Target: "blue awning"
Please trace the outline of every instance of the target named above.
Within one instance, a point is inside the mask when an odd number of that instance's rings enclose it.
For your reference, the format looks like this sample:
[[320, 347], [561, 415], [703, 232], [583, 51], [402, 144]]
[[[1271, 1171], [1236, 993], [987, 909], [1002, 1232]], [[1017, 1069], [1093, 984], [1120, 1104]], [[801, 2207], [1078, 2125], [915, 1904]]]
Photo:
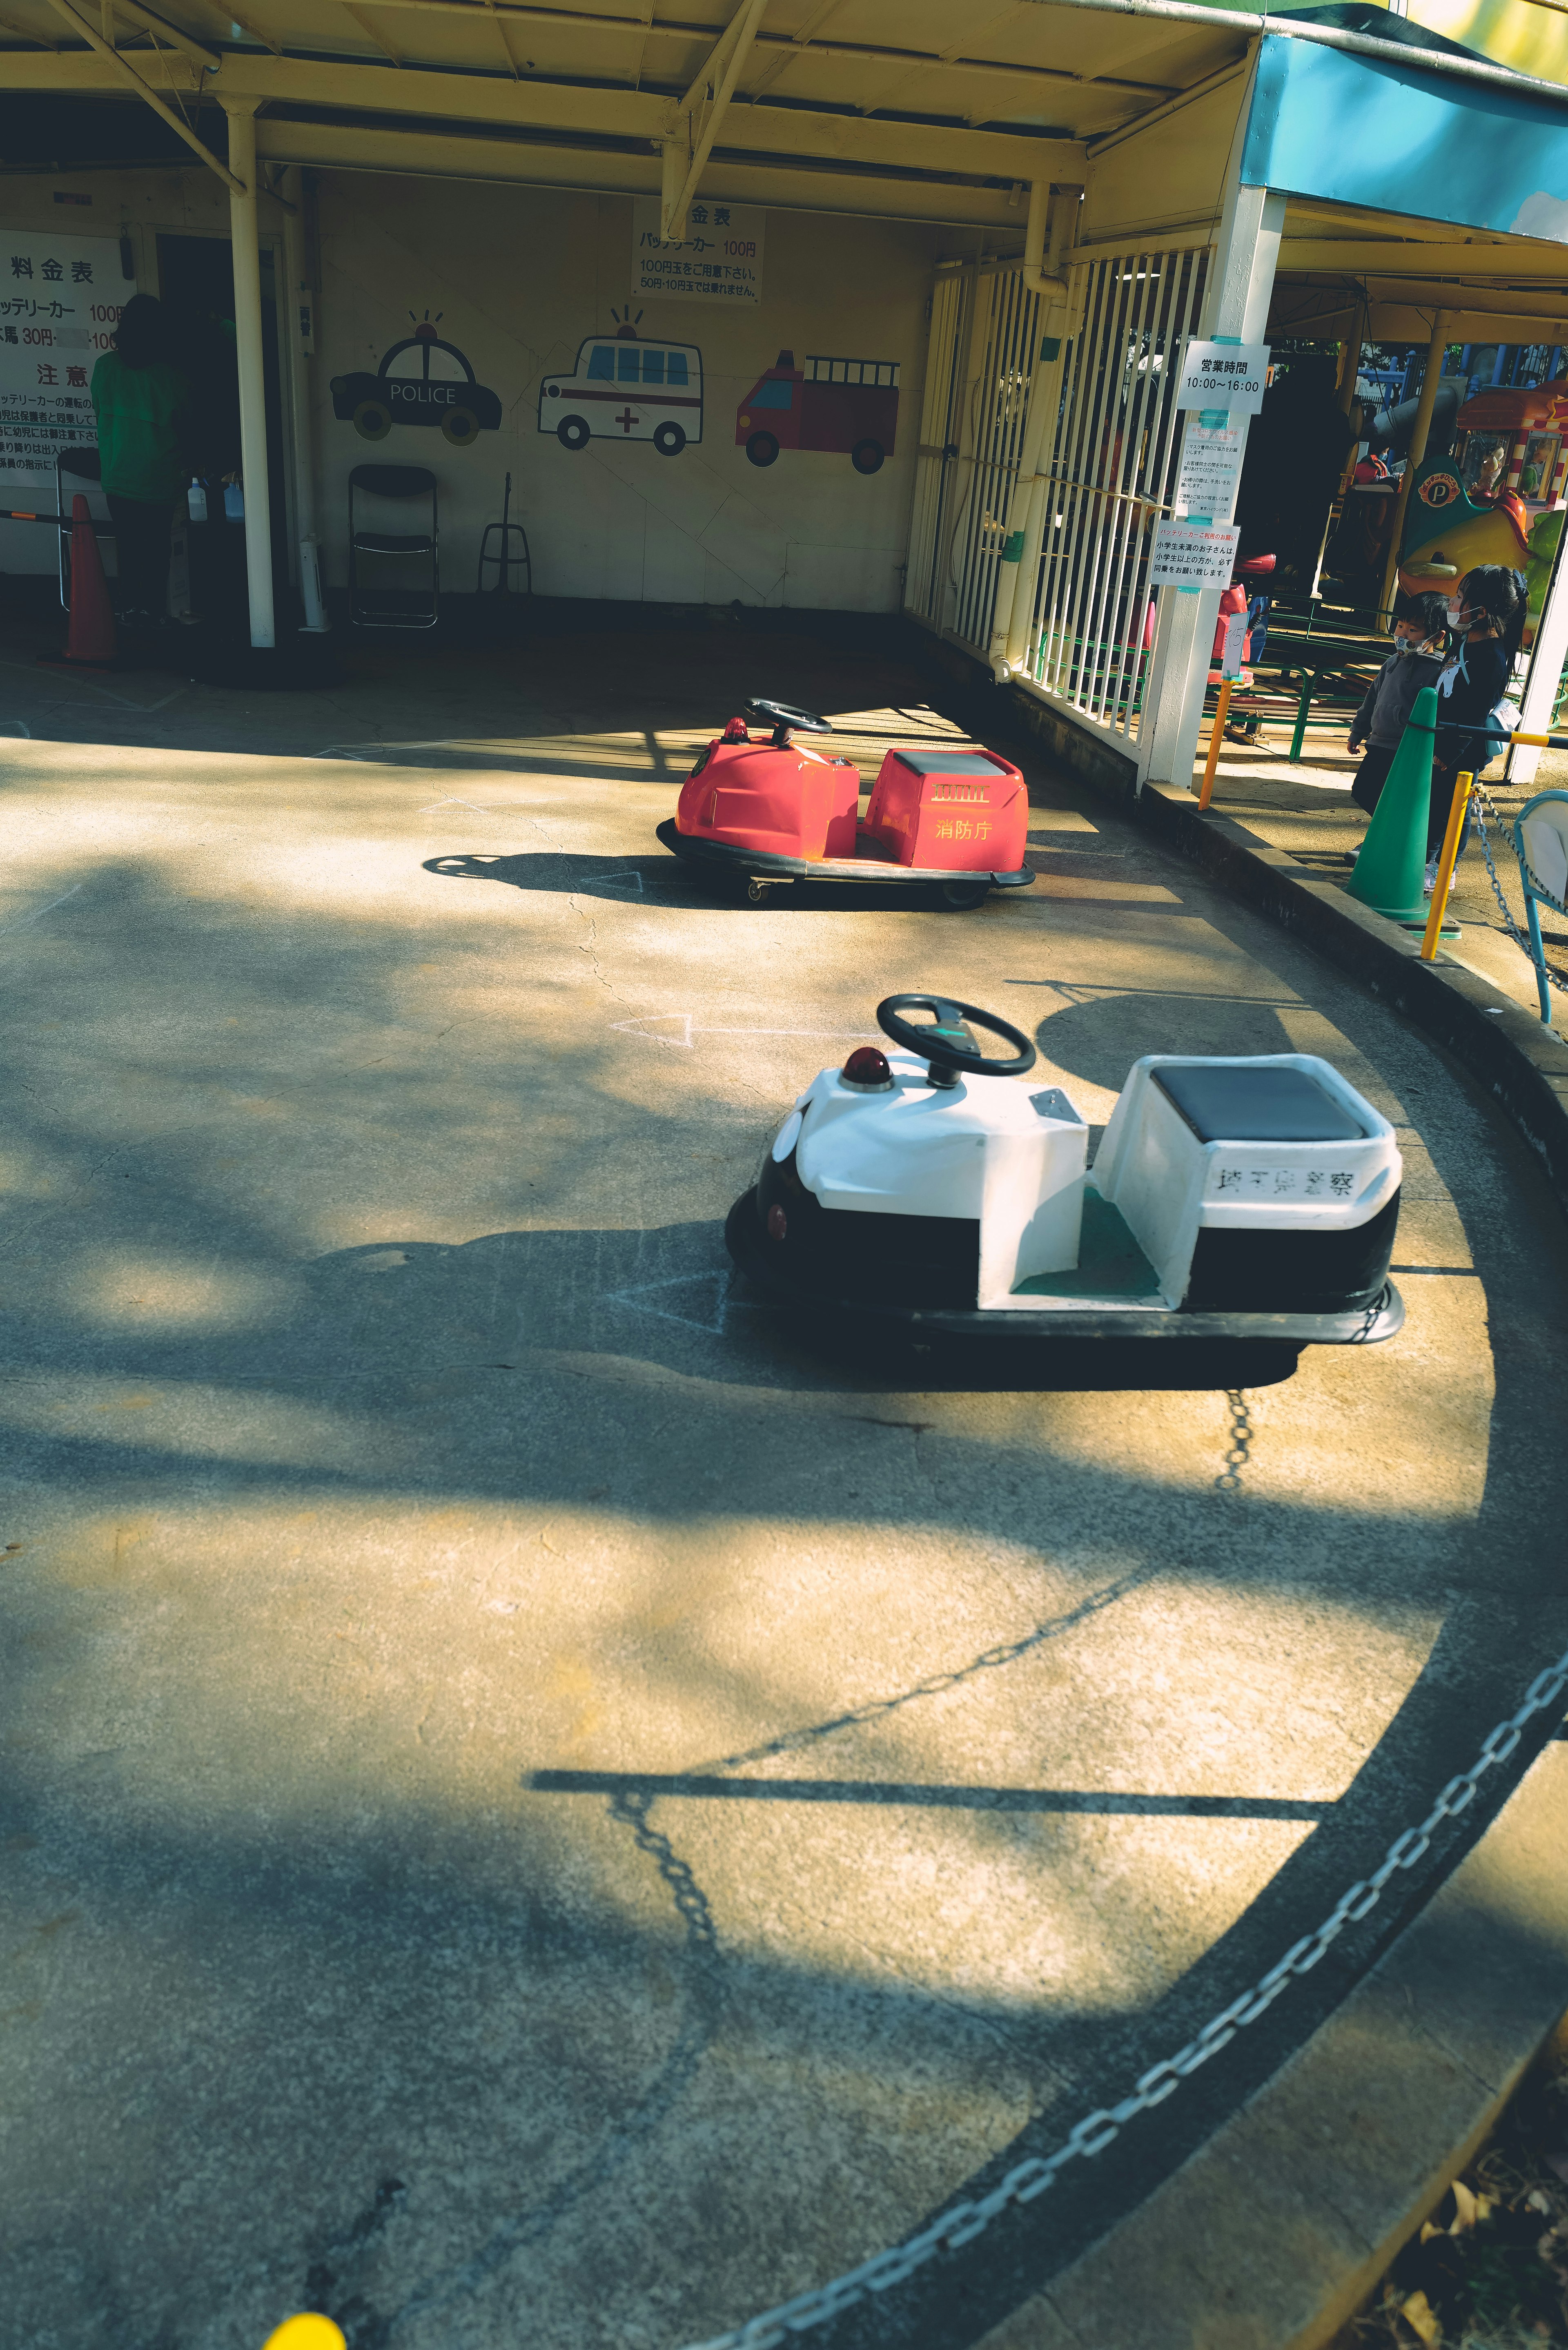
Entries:
[[1270, 33], [1262, 38], [1241, 167], [1242, 182], [1394, 213], [1568, 244], [1568, 88], [1560, 102]]

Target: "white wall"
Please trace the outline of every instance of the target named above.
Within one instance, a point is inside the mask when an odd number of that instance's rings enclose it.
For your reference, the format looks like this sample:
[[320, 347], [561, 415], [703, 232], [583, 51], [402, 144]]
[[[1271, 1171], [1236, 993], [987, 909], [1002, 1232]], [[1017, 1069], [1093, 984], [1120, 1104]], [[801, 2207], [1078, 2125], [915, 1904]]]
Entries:
[[[438, 475], [443, 586], [472, 588], [482, 525], [501, 515], [504, 474], [513, 473], [513, 514], [529, 532], [536, 592], [566, 597], [891, 610], [899, 607], [920, 409], [931, 265], [940, 233], [920, 226], [770, 211], [761, 306], [712, 315], [705, 303], [643, 299], [640, 335], [699, 344], [705, 374], [703, 441], [668, 459], [648, 443], [595, 440], [576, 453], [538, 429], [539, 389], [548, 371], [572, 368], [583, 338], [612, 331], [629, 299], [632, 240], [630, 199], [350, 172], [322, 172], [316, 199], [321, 271], [315, 382], [323, 548], [329, 579], [345, 578], [348, 473], [365, 461], [425, 464]], [[764, 471], [734, 444], [737, 405], [781, 348], [888, 359], [902, 363], [896, 452], [874, 476], [856, 473], [846, 455], [785, 451]], [[427, 312], [503, 402], [503, 425], [461, 450], [434, 430], [400, 425], [375, 444], [333, 416], [330, 378], [368, 369]]]
[[[547, 370], [572, 365], [583, 338], [612, 329], [631, 297], [631, 199], [330, 170], [318, 174], [315, 199], [318, 259], [316, 354], [307, 363], [314, 404], [323, 566], [331, 583], [346, 580], [347, 475], [360, 462], [422, 463], [438, 475], [443, 586], [472, 589], [483, 523], [500, 519], [504, 475], [513, 473], [513, 515], [529, 532], [536, 592], [568, 597], [885, 610], [899, 608], [921, 405], [932, 261], [952, 234], [916, 224], [769, 211], [761, 305], [712, 316], [703, 303], [642, 300], [641, 335], [698, 344], [705, 369], [703, 439], [671, 460], [647, 444], [597, 441], [575, 453], [538, 429], [538, 391]], [[873, 476], [857, 474], [846, 455], [784, 451], [770, 469], [755, 468], [734, 441], [736, 406], [782, 348], [899, 361], [901, 371], [896, 452]], [[139, 290], [157, 291], [157, 233], [228, 234], [227, 194], [211, 172], [193, 168], [42, 174], [0, 181], [0, 232], [10, 227], [134, 238]], [[503, 426], [461, 450], [432, 430], [400, 426], [374, 444], [333, 416], [331, 377], [368, 369], [427, 311], [503, 402]], [[55, 554], [44, 533], [16, 531], [0, 546], [4, 569], [53, 571]], [[264, 198], [263, 235], [275, 245], [282, 288], [281, 211]], [[90, 196], [90, 205], [56, 205], [56, 190]]]

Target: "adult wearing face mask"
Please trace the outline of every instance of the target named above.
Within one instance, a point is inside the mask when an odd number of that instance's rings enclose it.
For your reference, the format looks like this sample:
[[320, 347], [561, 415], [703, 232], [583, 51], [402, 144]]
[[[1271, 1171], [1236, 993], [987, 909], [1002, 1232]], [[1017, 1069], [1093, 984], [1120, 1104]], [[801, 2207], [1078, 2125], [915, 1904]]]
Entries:
[[1438, 721], [1428, 827], [1427, 889], [1435, 882], [1437, 855], [1445, 835], [1457, 777], [1463, 770], [1480, 775], [1501, 746], [1487, 730], [1490, 712], [1506, 695], [1514, 660], [1521, 642], [1526, 615], [1526, 584], [1523, 574], [1501, 566], [1480, 566], [1465, 575], [1449, 608], [1449, 622], [1456, 641], [1437, 679]]
[[1353, 797], [1369, 816], [1374, 813], [1418, 690], [1437, 684], [1448, 640], [1446, 602], [1441, 595], [1430, 592], [1397, 599], [1394, 628], [1395, 651], [1371, 683], [1352, 723], [1346, 749], [1355, 757], [1365, 743], [1367, 748], [1351, 788]]

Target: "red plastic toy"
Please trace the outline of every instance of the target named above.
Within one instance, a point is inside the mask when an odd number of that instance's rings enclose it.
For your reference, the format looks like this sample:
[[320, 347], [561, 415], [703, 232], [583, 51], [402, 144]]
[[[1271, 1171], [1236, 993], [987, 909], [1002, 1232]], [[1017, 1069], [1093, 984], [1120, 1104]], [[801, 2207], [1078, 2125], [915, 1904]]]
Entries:
[[1025, 864], [1028, 792], [1022, 773], [999, 754], [973, 744], [923, 744], [890, 749], [884, 757], [864, 820], [858, 816], [860, 777], [854, 762], [792, 742], [792, 733], [831, 733], [828, 721], [778, 702], [758, 700], [746, 708], [774, 729], [765, 743], [753, 739], [744, 719], [737, 716], [703, 749], [681, 789], [676, 816], [657, 828], [662, 843], [688, 861], [743, 874], [755, 901], [772, 882], [793, 879], [936, 885], [943, 903], [956, 910], [979, 904], [993, 887], [1026, 887], [1033, 877]]

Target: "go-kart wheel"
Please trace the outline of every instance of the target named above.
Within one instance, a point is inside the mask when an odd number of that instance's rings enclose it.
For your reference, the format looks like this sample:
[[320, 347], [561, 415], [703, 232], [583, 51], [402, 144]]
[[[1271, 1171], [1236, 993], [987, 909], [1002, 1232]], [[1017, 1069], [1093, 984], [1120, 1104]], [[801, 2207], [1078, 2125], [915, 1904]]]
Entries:
[[759, 906], [767, 902], [769, 896], [769, 887], [766, 881], [758, 878], [753, 878], [748, 881], [746, 892], [748, 903]]
[[[929, 1062], [931, 1087], [945, 1089], [955, 1085], [960, 1075], [1006, 1076], [1024, 1075], [1036, 1062], [1035, 1046], [1021, 1031], [999, 1017], [976, 1007], [930, 994], [905, 993], [884, 998], [876, 1010], [878, 1025], [894, 1043]], [[1012, 1058], [986, 1059], [974, 1038], [971, 1027], [980, 1027], [1015, 1047]], [[931, 1023], [919, 1025], [898, 1016], [909, 1010], [930, 1012]]]
[[687, 436], [681, 427], [673, 421], [666, 421], [657, 427], [652, 437], [655, 448], [662, 454], [671, 457], [679, 455], [685, 447]]
[[938, 903], [943, 910], [957, 911], [969, 910], [981, 904], [990, 894], [991, 885], [989, 881], [977, 884], [955, 882], [940, 883], [938, 892]]
[[787, 748], [792, 731], [824, 733], [833, 732], [831, 722], [821, 716], [771, 699], [748, 698], [744, 708], [774, 727], [771, 746], [776, 749]]
[[885, 452], [881, 444], [871, 438], [857, 442], [852, 452], [852, 464], [857, 472], [867, 475], [873, 474], [879, 470], [884, 461]]
[[383, 402], [371, 399], [360, 401], [355, 408], [352, 420], [356, 430], [360, 436], [371, 442], [379, 442], [388, 436], [391, 429], [391, 417]]
[[572, 451], [579, 451], [587, 446], [590, 438], [590, 429], [587, 421], [580, 417], [573, 415], [563, 418], [556, 427], [556, 436], [564, 447]]
[[777, 458], [780, 445], [775, 436], [766, 432], [756, 432], [752, 434], [744, 446], [749, 461], [758, 467], [770, 466]]
[[468, 447], [476, 440], [480, 430], [478, 421], [472, 411], [462, 405], [447, 409], [442, 414], [441, 427], [444, 438], [454, 447]]

